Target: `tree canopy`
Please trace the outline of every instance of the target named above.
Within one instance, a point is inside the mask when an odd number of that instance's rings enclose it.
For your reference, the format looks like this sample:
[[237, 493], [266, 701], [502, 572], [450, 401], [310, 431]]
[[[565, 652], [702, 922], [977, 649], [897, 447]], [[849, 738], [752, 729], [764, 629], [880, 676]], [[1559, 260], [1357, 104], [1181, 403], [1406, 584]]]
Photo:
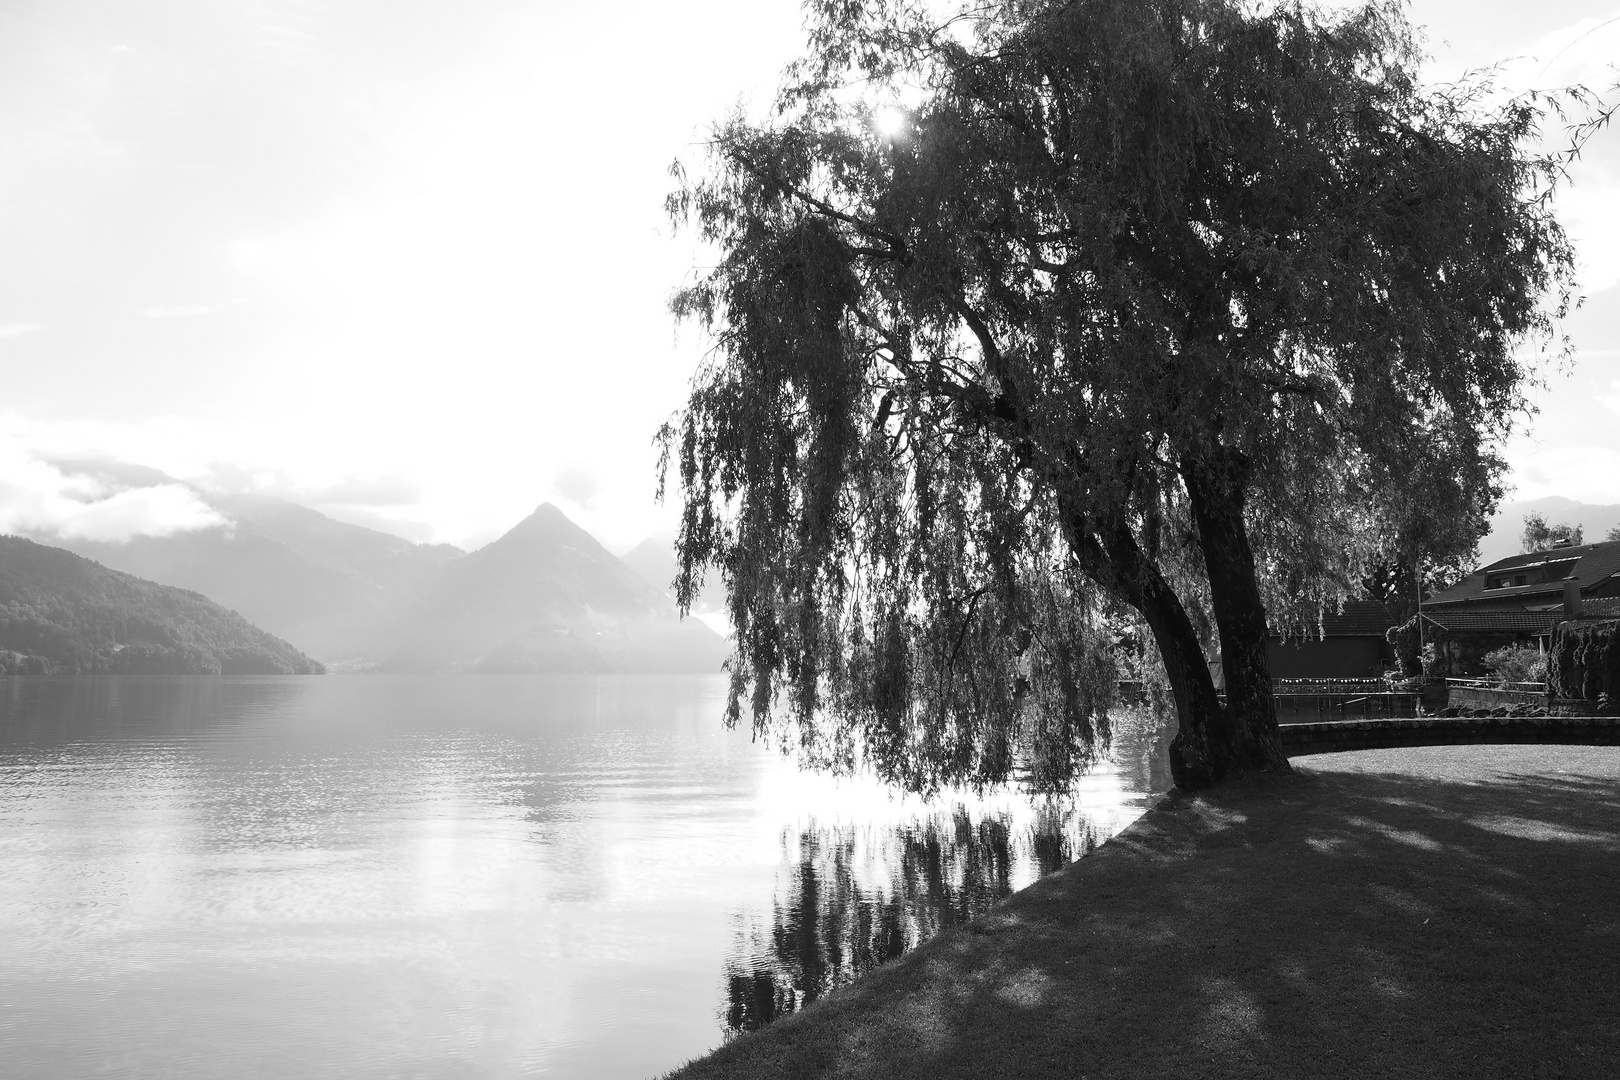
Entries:
[[1549, 524], [1542, 513], [1534, 512], [1524, 517], [1524, 527], [1521, 537], [1521, 551], [1527, 553], [1545, 550], [1560, 543], [1576, 546], [1583, 544], [1583, 527], [1579, 524], [1571, 526], [1567, 523]]
[[[1550, 205], [1559, 162], [1530, 152], [1542, 111], [1533, 99], [1487, 109], [1478, 81], [1431, 89], [1417, 83], [1418, 49], [1397, 3], [1376, 3], [1337, 17], [1294, 3], [1263, 8], [1220, 0], [1000, 0], [940, 18], [926, 4], [816, 0], [807, 55], [790, 70], [768, 120], [736, 115], [716, 126], [706, 173], [680, 177], [668, 210], [718, 251], [717, 263], [676, 294], [673, 311], [713, 337], [685, 408], [662, 433], [682, 486], [681, 600], [714, 564], [723, 572], [738, 640], [729, 718], [784, 732], [835, 765], [863, 758], [910, 787], [997, 780], [1024, 766], [1038, 783], [1059, 787], [1097, 753], [1115, 672], [1099, 616], [1112, 604], [1133, 610], [1151, 631], [1181, 720], [1171, 762], [1177, 784], [1194, 788], [1241, 769], [1283, 769], [1264, 651], [1268, 625], [1301, 621], [1350, 590], [1378, 557], [1426, 545], [1471, 543], [1499, 494], [1500, 442], [1532, 376], [1520, 344], [1548, 338], [1570, 288], [1571, 252]], [[1207, 662], [1218, 652], [1225, 694], [1218, 697]]]

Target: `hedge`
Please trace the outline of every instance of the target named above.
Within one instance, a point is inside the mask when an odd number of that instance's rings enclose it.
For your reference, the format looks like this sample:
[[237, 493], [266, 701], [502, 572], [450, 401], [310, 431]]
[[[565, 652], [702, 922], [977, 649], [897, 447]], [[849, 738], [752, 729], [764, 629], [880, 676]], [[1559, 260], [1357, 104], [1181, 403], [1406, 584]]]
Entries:
[[1562, 623], [1554, 629], [1548, 673], [1549, 687], [1555, 697], [1596, 701], [1605, 694], [1610, 702], [1620, 701], [1620, 619], [1598, 622]]

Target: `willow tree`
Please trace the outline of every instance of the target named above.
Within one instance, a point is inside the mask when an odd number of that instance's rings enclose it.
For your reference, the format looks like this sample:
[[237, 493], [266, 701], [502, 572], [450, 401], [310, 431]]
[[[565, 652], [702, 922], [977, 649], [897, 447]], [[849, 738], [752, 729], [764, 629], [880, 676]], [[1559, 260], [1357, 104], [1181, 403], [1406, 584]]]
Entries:
[[[1545, 341], [1569, 293], [1571, 252], [1550, 208], [1559, 163], [1531, 152], [1542, 112], [1532, 100], [1486, 108], [1480, 84], [1422, 88], [1413, 36], [1394, 2], [1332, 18], [1303, 5], [1261, 8], [1222, 0], [990, 0], [943, 21], [923, 5], [818, 0], [810, 5], [809, 52], [789, 71], [770, 119], [734, 116], [714, 129], [708, 170], [693, 180], [680, 170], [669, 212], [717, 251], [717, 263], [676, 294], [672, 309], [713, 339], [685, 408], [663, 431], [682, 483], [681, 600], [712, 564], [723, 572], [738, 633], [729, 718], [784, 731], [835, 762], [861, 755], [911, 786], [1003, 778], [1022, 760], [1053, 784], [1087, 762], [1101, 738], [1109, 667], [1094, 630], [1100, 603], [1128, 604], [1151, 629], [1180, 716], [1171, 765], [1179, 786], [1202, 787], [1236, 770], [1283, 770], [1265, 651], [1266, 627], [1343, 593], [1421, 504], [1432, 513], [1474, 513], [1493, 500], [1501, 465], [1492, 452], [1523, 400], [1525, 339]], [[1206, 604], [1226, 690], [1217, 694], [1197, 621]]]

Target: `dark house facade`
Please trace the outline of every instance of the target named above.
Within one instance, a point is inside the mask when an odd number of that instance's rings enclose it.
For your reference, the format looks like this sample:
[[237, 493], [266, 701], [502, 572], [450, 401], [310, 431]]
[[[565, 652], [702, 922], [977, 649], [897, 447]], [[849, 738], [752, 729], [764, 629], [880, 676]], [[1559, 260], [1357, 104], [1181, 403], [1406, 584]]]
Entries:
[[1395, 653], [1386, 635], [1395, 622], [1384, 604], [1374, 601], [1346, 601], [1339, 613], [1323, 615], [1319, 635], [1287, 636], [1273, 632], [1268, 638], [1268, 658], [1272, 679], [1344, 679], [1378, 677], [1395, 664]]

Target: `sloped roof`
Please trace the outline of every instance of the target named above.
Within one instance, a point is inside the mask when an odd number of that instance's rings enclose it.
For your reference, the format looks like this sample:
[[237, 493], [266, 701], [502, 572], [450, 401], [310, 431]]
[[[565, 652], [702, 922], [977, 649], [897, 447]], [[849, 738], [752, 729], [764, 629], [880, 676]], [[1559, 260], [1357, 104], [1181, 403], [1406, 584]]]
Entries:
[[[1321, 632], [1324, 637], [1374, 637], [1383, 638], [1389, 628], [1395, 625], [1395, 620], [1383, 603], [1376, 601], [1346, 601], [1339, 613], [1325, 613], [1321, 622]], [[1273, 627], [1270, 632], [1272, 636], [1283, 637], [1298, 636]], [[1315, 638], [1317, 633], [1316, 626], [1306, 626], [1305, 633], [1306, 638]]]
[[1549, 629], [1568, 618], [1560, 611], [1434, 611], [1429, 609], [1426, 602], [1423, 619], [1449, 632], [1535, 632]]
[[1487, 593], [1484, 587], [1488, 575], [1508, 570], [1541, 565], [1550, 561], [1560, 562], [1575, 560], [1572, 576], [1579, 581], [1583, 594], [1591, 592], [1620, 571], [1620, 541], [1606, 541], [1586, 545], [1557, 548], [1511, 556], [1476, 570], [1460, 582], [1424, 601], [1425, 611], [1433, 607], [1482, 599], [1513, 598], [1562, 594], [1562, 582], [1556, 580], [1509, 589], [1496, 589]]

